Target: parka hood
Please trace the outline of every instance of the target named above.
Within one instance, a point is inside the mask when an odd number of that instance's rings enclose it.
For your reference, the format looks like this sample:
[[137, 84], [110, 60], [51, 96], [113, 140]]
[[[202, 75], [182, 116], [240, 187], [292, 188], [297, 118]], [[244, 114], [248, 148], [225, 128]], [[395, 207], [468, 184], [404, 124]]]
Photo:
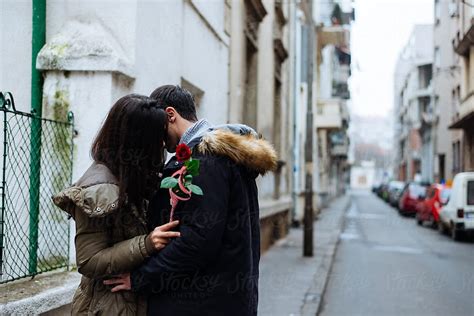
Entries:
[[53, 203], [73, 217], [75, 217], [75, 211], [79, 209], [91, 217], [102, 217], [118, 208], [119, 203], [119, 188], [117, 179], [105, 165], [97, 163], [93, 163], [80, 179], [70, 187], [63, 190], [52, 197]]
[[277, 155], [272, 145], [267, 141], [257, 137], [255, 132], [249, 130], [248, 133], [235, 133], [234, 129], [226, 128], [214, 129], [203, 135], [197, 147], [198, 151], [204, 154], [210, 154], [218, 156], [224, 156], [228, 157], [237, 164], [244, 166], [251, 170], [263, 175], [267, 172], [276, 170], [277, 166]]

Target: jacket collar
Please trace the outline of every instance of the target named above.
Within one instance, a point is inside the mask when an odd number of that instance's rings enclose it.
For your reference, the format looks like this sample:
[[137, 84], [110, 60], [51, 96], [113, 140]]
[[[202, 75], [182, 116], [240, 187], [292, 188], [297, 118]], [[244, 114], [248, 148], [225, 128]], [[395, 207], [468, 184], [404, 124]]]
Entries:
[[183, 134], [179, 143], [181, 144], [183, 143], [189, 145], [193, 140], [201, 138], [211, 127], [211, 124], [205, 119], [201, 119], [186, 130], [184, 134]]

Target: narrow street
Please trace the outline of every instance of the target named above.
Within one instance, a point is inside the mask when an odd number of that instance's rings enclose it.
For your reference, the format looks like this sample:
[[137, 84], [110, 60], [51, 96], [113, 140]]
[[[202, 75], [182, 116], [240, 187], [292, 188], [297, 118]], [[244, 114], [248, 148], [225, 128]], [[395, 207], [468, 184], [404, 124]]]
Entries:
[[347, 210], [344, 229], [340, 237], [340, 242], [335, 257], [320, 315], [327, 316], [352, 315], [474, 315], [474, 242], [454, 242], [447, 236], [442, 236], [435, 229], [417, 226], [413, 218], [399, 216], [396, 210], [369, 192], [353, 193], [351, 207]]

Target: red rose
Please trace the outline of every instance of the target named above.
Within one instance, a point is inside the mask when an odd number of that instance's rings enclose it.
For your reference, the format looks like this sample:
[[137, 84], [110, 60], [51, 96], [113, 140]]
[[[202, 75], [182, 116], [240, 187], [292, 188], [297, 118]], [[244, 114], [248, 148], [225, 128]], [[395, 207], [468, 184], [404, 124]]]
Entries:
[[176, 149], [176, 157], [179, 162], [183, 162], [189, 160], [191, 156], [191, 149], [185, 144], [179, 144]]

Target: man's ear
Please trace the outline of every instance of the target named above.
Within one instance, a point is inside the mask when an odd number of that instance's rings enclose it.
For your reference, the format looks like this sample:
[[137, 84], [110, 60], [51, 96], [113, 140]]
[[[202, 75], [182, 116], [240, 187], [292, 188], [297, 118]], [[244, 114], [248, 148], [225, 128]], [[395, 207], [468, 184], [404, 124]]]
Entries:
[[175, 122], [177, 117], [177, 113], [175, 109], [172, 107], [167, 107], [166, 106], [165, 111], [167, 115], [169, 124], [170, 123], [174, 123]]

